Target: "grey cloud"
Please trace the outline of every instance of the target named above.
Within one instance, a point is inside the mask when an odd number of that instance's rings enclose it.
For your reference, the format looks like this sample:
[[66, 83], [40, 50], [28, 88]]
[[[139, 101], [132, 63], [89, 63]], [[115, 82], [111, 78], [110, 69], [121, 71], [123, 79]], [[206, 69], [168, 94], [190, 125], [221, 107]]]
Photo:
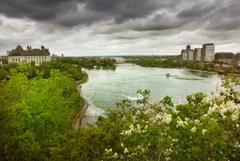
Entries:
[[230, 4], [219, 9], [213, 14], [211, 14], [211, 17], [208, 17], [206, 27], [207, 30], [214, 31], [218, 30], [221, 31], [228, 31], [235, 30], [240, 28], [240, 6], [239, 2], [235, 1], [231, 1], [231, 3]]
[[[116, 49], [118, 41], [120, 47], [125, 41], [128, 46], [134, 45], [138, 41], [142, 41], [143, 44], [148, 41], [148, 44], [160, 42], [167, 43], [173, 41], [178, 44], [191, 43], [189, 42], [215, 41], [219, 43], [225, 43], [233, 40], [240, 44], [239, 40], [236, 40], [240, 30], [240, 7], [239, 0], [147, 0], [0, 0], [0, 19], [3, 14], [5, 19], [0, 20], [0, 32], [5, 34], [5, 37], [9, 37], [5, 42], [13, 43], [10, 40], [12, 35], [17, 36], [12, 38], [19, 42], [29, 43], [40, 36], [41, 41], [60, 44], [66, 41], [65, 38], [70, 37], [68, 41], [73, 43], [77, 36], [82, 43], [87, 42], [87, 48], [91, 48], [91, 44], [101, 43], [109, 40], [109, 44], [113, 40]], [[5, 25], [10, 18], [14, 18], [25, 21], [27, 25], [29, 22], [34, 23], [30, 26], [11, 22], [11, 25]], [[1, 34], [0, 42], [4, 43]], [[21, 37], [27, 38], [23, 41]], [[151, 46], [158, 46], [157, 43]], [[86, 30], [87, 34], [83, 35]], [[12, 34], [8, 34], [10, 30]], [[169, 37], [168, 41], [165, 39]]]
[[[49, 22], [58, 23], [63, 26], [74, 26], [84, 24], [91, 24], [95, 22], [112, 18], [115, 22], [119, 24], [131, 19], [142, 18], [146, 17], [160, 9], [167, 8], [174, 8], [181, 0], [177, 2], [169, 0], [17, 0], [19, 1], [11, 0], [0, 0], [0, 13], [1, 13], [9, 17], [26, 18], [38, 21], [45, 21]], [[84, 10], [79, 13], [78, 7], [79, 5], [84, 5]], [[69, 16], [63, 16], [64, 14]], [[81, 16], [85, 14], [87, 16]], [[88, 12], [90, 15], [88, 16]]]
[[191, 8], [185, 9], [184, 9], [180, 12], [178, 13], [178, 17], [181, 18], [198, 18], [208, 14], [212, 12], [210, 11], [214, 11], [215, 6], [216, 8], [215, 4], [212, 4], [208, 6], [204, 6], [203, 4], [196, 3], [198, 4], [194, 4]]

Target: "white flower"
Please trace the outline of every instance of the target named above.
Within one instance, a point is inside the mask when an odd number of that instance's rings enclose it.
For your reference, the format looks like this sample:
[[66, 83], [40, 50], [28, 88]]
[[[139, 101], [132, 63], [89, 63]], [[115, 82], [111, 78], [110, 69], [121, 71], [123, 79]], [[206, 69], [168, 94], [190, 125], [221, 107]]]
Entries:
[[205, 129], [204, 130], [203, 128], [202, 133], [204, 136], [207, 131], [206, 129]]
[[196, 119], [196, 120], [193, 121], [196, 123], [194, 124], [199, 125], [200, 121]]
[[183, 127], [187, 125], [188, 125], [187, 121], [182, 121], [178, 116], [177, 125], [176, 127]]
[[209, 101], [210, 101], [208, 97], [204, 97], [202, 100], [203, 103], [209, 103]]
[[232, 121], [236, 121], [238, 118], [238, 114], [237, 116], [234, 112], [231, 116]]
[[167, 124], [169, 124], [172, 120], [172, 115], [170, 114], [164, 114], [163, 117], [163, 122]]
[[196, 131], [196, 127], [194, 126], [191, 130], [192, 133], [195, 133]]
[[181, 119], [177, 121], [177, 127], [184, 127], [184, 123]]
[[124, 145], [125, 144], [121, 143], [121, 147], [124, 147]]
[[115, 152], [113, 156], [113, 158], [116, 158], [114, 159], [118, 158], [118, 154]]
[[124, 148], [124, 153], [126, 153], [124, 154], [129, 153], [128, 149], [126, 148]]
[[105, 151], [107, 154], [112, 152], [112, 151], [111, 147], [110, 149], [105, 149]]
[[161, 114], [158, 114], [155, 116], [156, 120], [160, 119], [162, 117]]

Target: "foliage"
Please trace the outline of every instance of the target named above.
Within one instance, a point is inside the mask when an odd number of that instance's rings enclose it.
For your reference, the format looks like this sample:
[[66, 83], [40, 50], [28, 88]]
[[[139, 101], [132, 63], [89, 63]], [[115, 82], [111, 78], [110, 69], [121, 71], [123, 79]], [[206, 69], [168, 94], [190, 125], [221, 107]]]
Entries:
[[111, 58], [107, 58], [106, 56], [106, 58], [96, 57], [88, 57], [72, 58], [67, 58], [69, 57], [65, 58], [59, 59], [60, 61], [74, 64], [79, 65], [77, 66], [89, 69], [93, 69], [94, 68], [99, 69], [103, 68], [104, 69], [110, 69], [115, 70], [116, 68], [116, 60]]
[[56, 71], [51, 71], [49, 79], [46, 79], [39, 76], [32, 79], [28, 79], [26, 74], [22, 73], [16, 73], [12, 75], [6, 85], [2, 88], [0, 93], [1, 103], [0, 107], [1, 111], [0, 113], [1, 131], [0, 135], [1, 149], [1, 155], [2, 159], [13, 160], [48, 160], [60, 156], [67, 138], [68, 134], [72, 129], [72, 121], [75, 114], [79, 110], [80, 102], [80, 98], [74, 82], [67, 77]]
[[174, 105], [169, 97], [165, 97], [161, 102], [152, 102], [148, 100], [149, 92], [144, 92], [145, 101], [133, 104], [129, 101], [124, 101], [118, 104], [119, 110], [115, 111], [109, 111], [106, 118], [99, 121], [99, 127], [104, 129], [107, 123], [108, 131], [114, 131], [116, 140], [107, 147], [103, 156], [104, 160], [129, 160], [133, 161], [142, 160], [238, 160], [240, 157], [240, 127], [239, 129], [240, 121], [240, 91], [239, 93], [240, 85], [239, 78], [226, 78], [221, 89], [212, 95], [208, 96], [202, 93], [198, 93], [188, 96], [185, 104]]
[[140, 56], [136, 57], [126, 57], [128, 63], [134, 63], [141, 66], [148, 67], [156, 67], [171, 68], [175, 68], [182, 67], [182, 63], [180, 62], [178, 57], [171, 56], [167, 57], [159, 56]]
[[5, 65], [1, 68], [5, 71], [0, 71], [0, 74], [7, 72], [7, 75], [12, 75], [12, 73], [21, 72], [21, 73], [25, 73], [28, 79], [32, 79], [36, 77], [40, 72], [43, 78], [49, 78], [50, 76], [51, 70], [58, 70], [62, 73], [71, 77], [75, 80], [80, 80], [84, 77], [86, 77], [86, 73], [83, 72], [81, 67], [77, 66], [72, 65], [74, 64], [66, 63], [58, 60], [56, 61], [46, 62], [40, 65], [41, 66], [36, 66], [33, 64], [22, 63], [21, 65], [12, 63], [10, 64]]
[[63, 73], [67, 75], [68, 75], [76, 80], [80, 80], [86, 75], [83, 71], [82, 73], [82, 69], [81, 67], [77, 67], [72, 64], [63, 62], [58, 60], [59, 61], [54, 61], [48, 62], [43, 64], [38, 67], [39, 70], [42, 71], [43, 75], [44, 78], [48, 78], [50, 75], [50, 71], [53, 69], [57, 69], [61, 71]]
[[[206, 63], [208, 62], [200, 62], [192, 61], [194, 62], [188, 61], [190, 62], [185, 61], [181, 61], [180, 57], [176, 56], [135, 56], [131, 56], [127, 57], [124, 58], [126, 58], [128, 63], [132, 63], [145, 67], [153, 67], [172, 68], [181, 68], [185, 67], [190, 69], [201, 70], [211, 72], [218, 72], [218, 68], [220, 68], [215, 66], [216, 64], [212, 62]], [[238, 73], [240, 72], [238, 68], [234, 67], [224, 67], [224, 74], [234, 73]]]
[[6, 79], [7, 77], [7, 71], [3, 70], [5, 69], [0, 68], [0, 81]]

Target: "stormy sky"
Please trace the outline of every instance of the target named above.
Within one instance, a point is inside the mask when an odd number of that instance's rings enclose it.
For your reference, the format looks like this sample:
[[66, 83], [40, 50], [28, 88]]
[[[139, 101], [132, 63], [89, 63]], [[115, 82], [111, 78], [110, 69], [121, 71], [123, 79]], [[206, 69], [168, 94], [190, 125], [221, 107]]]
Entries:
[[147, 55], [158, 54], [166, 55], [179, 54], [181, 49], [187, 44], [191, 44], [195, 47], [199, 47], [203, 43], [216, 43], [216, 51], [221, 51], [240, 52], [240, 4], [239, 0], [0, 0], [0, 55], [5, 54], [7, 50], [11, 49], [20, 43], [25, 49], [27, 45], [37, 48], [43, 45], [49, 48], [52, 53], [75, 56], [90, 55]]

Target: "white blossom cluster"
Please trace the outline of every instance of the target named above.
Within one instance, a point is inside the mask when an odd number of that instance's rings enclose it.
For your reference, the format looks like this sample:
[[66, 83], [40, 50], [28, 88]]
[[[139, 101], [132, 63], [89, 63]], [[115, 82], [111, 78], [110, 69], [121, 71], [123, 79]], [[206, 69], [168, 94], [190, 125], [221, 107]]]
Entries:
[[[181, 105], [185, 108], [187, 105], [190, 115], [188, 116], [176, 106], [172, 107], [159, 103], [150, 103], [140, 104], [135, 108], [131, 114], [132, 115], [131, 124], [120, 133], [123, 141], [121, 142], [122, 154], [116, 154], [111, 152], [113, 158], [121, 157], [128, 158], [136, 156], [144, 156], [150, 148], [152, 143], [145, 140], [140, 140], [136, 145], [130, 141], [143, 138], [147, 136], [157, 137], [154, 139], [159, 141], [159, 145], [162, 141], [163, 145], [159, 146], [159, 157], [163, 156], [167, 160], [172, 160], [172, 155], [179, 155], [178, 153], [187, 151], [184, 148], [177, 152], [176, 148], [181, 142], [181, 137], [188, 137], [189, 141], [197, 138], [193, 137], [200, 137], [201, 140], [205, 137], [210, 137], [211, 130], [209, 130], [209, 125], [213, 124], [218, 126], [224, 128], [223, 121], [229, 121], [233, 126], [233, 130], [235, 130], [239, 127], [240, 117], [240, 104], [234, 100], [228, 97], [239, 99], [240, 89], [235, 84], [233, 87], [236, 93], [232, 94], [232, 90], [227, 88], [222, 88], [211, 95], [205, 96], [195, 105], [194, 100], [196, 102], [198, 95], [193, 95], [189, 98], [194, 101]], [[240, 143], [235, 141], [235, 146], [239, 147]], [[212, 147], [214, 143], [210, 142], [209, 145]], [[175, 135], [174, 131], [178, 133]], [[220, 129], [223, 131], [226, 129]], [[109, 148], [106, 152], [109, 152]]]

